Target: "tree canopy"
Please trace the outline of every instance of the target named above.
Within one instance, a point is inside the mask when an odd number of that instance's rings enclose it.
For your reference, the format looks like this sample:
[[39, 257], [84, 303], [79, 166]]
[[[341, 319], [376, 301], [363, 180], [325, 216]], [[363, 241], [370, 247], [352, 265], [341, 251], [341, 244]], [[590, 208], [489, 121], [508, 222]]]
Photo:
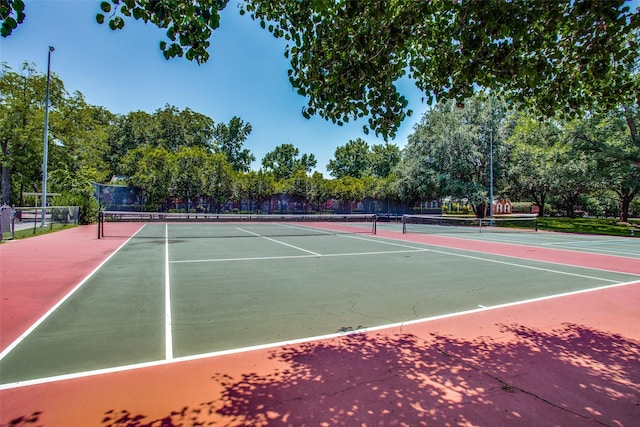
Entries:
[[[445, 99], [455, 99], [460, 105], [478, 89], [489, 88], [513, 102], [533, 108], [541, 115], [552, 116], [559, 112], [571, 114], [587, 109], [606, 109], [638, 101], [640, 82], [636, 74], [639, 55], [640, 9], [630, 10], [624, 0], [576, 1], [499, 0], [427, 1], [331, 0], [299, 1], [244, 0], [239, 5], [240, 14], [248, 14], [276, 37], [286, 39], [285, 55], [290, 61], [289, 79], [292, 85], [308, 102], [302, 113], [306, 118], [316, 114], [339, 125], [360, 118], [368, 118], [365, 132], [372, 130], [385, 138], [394, 137], [401, 122], [412, 113], [407, 100], [398, 90], [397, 83], [406, 77], [414, 81], [428, 103]], [[220, 11], [227, 6], [228, 0], [191, 1], [112, 0], [100, 2], [96, 19], [114, 30], [121, 29], [129, 19], [141, 20], [166, 29], [166, 38], [159, 45], [167, 59], [182, 56], [201, 63], [209, 59], [210, 40], [214, 30], [220, 26]], [[10, 35], [26, 17], [23, 0], [0, 0], [0, 19], [3, 37]]]
[[264, 169], [272, 172], [277, 180], [290, 178], [299, 171], [310, 172], [316, 166], [317, 162], [313, 154], [304, 154], [299, 157], [299, 149], [292, 144], [281, 144], [272, 151], [266, 154], [262, 160], [262, 165]]

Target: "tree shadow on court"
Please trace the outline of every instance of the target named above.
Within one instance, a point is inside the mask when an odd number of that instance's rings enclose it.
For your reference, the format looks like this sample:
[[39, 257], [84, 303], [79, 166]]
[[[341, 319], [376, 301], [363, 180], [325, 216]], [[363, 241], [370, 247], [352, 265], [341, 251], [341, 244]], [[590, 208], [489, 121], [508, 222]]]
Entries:
[[18, 417], [12, 420], [5, 424], [0, 424], [0, 427], [24, 427], [31, 426], [39, 422], [40, 416], [42, 414], [40, 411], [36, 411], [28, 415]]
[[170, 413], [165, 418], [153, 420], [124, 411], [106, 413], [102, 423], [109, 427], [157, 427], [222, 425], [229, 426], [375, 425], [508, 425], [513, 424], [560, 425], [630, 425], [640, 419], [639, 387], [640, 377], [640, 343], [620, 336], [574, 324], [565, 324], [557, 330], [545, 332], [518, 325], [499, 325], [503, 334], [499, 339], [484, 337], [468, 340], [436, 334], [424, 337], [408, 334], [386, 335], [354, 334], [333, 340], [315, 342], [272, 350], [269, 357], [283, 364], [281, 368], [266, 374], [248, 372], [237, 378], [218, 373], [211, 378], [222, 386], [223, 392], [200, 404]]

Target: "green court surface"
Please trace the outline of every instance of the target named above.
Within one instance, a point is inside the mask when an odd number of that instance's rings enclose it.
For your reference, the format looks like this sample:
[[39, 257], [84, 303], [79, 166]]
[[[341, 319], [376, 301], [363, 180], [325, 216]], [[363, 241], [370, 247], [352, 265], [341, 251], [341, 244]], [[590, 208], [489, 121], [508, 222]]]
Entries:
[[[339, 234], [260, 236], [243, 225], [249, 237], [198, 238], [198, 230], [190, 237], [182, 237], [177, 225], [147, 224], [140, 233], [130, 240], [0, 362], [3, 384], [141, 364], [176, 360], [204, 355], [394, 324], [638, 280], [638, 276], [438, 247], [366, 234]], [[218, 224], [201, 227], [239, 227], [235, 225]]]

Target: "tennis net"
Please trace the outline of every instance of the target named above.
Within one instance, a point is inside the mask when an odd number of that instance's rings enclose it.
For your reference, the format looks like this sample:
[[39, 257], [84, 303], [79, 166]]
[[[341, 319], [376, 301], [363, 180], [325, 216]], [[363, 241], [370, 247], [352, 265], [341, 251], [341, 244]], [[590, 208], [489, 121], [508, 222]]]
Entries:
[[537, 215], [507, 215], [491, 218], [462, 217], [450, 216], [410, 215], [403, 215], [403, 233], [448, 233], [481, 232], [510, 232], [537, 231]]
[[136, 237], [157, 238], [202, 238], [235, 237], [304, 236], [359, 233], [376, 234], [377, 218], [375, 214], [311, 215], [247, 214], [202, 214], [101, 211], [98, 218], [98, 238], [124, 236], [132, 235]]

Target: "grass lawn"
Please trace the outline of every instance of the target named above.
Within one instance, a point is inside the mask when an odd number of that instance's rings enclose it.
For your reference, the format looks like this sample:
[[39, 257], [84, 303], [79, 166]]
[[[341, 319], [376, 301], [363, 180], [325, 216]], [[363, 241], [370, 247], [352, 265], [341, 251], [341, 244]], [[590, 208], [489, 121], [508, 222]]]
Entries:
[[640, 237], [640, 220], [632, 220], [628, 223], [620, 223], [618, 219], [612, 218], [574, 218], [552, 217], [546, 217], [544, 218], [538, 218], [538, 229], [541, 230], [555, 231], [586, 234], [596, 234], [607, 235]]
[[[75, 227], [77, 225], [61, 224], [52, 224], [42, 228], [39, 225], [35, 227], [20, 230], [16, 230], [13, 238], [14, 240], [26, 238], [58, 231]], [[3, 242], [11, 239], [11, 233], [3, 233]]]

